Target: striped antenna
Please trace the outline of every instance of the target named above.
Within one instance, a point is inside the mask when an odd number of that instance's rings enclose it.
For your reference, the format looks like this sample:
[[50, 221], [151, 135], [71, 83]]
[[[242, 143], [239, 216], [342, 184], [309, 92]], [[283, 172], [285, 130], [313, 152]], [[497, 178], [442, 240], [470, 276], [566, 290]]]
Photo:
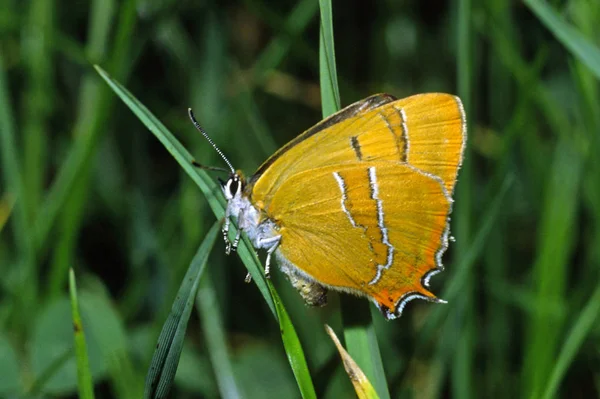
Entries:
[[188, 114], [192, 122], [198, 131], [203, 135], [216, 151], [222, 158], [228, 166], [232, 174], [236, 174], [235, 170], [232, 165], [222, 152], [214, 143], [204, 130], [197, 121], [195, 117], [191, 108], [188, 108]]

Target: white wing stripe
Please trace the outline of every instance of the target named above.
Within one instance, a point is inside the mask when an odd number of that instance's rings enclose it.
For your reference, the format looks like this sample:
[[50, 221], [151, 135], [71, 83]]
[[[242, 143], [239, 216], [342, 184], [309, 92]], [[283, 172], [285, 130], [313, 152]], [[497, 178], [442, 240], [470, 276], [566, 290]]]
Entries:
[[371, 190], [371, 198], [376, 201], [377, 207], [378, 227], [380, 228], [382, 235], [382, 243], [388, 247], [387, 254], [387, 261], [385, 265], [378, 264], [376, 276], [369, 282], [369, 286], [377, 283], [381, 277], [383, 270], [387, 270], [392, 266], [394, 258], [394, 248], [389, 241], [388, 231], [384, 221], [383, 201], [379, 197], [379, 191], [375, 167], [368, 167], [369, 178], [369, 182]]

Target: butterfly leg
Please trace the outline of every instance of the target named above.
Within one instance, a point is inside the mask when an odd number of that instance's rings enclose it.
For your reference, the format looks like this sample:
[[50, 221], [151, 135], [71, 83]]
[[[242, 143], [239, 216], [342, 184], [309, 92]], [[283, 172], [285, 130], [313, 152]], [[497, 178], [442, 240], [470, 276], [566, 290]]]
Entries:
[[265, 264], [265, 277], [270, 279], [270, 267], [271, 257], [273, 253], [277, 248], [281, 240], [281, 235], [267, 238], [259, 239], [257, 247], [263, 248], [267, 248], [267, 256]]
[[236, 236], [231, 249], [234, 253], [237, 249], [241, 236], [242, 230], [241, 226], [245, 225], [244, 224], [244, 212], [245, 211], [241, 210], [238, 216], [238, 228], [236, 234]]
[[231, 252], [231, 247], [232, 249], [231, 243], [229, 240], [228, 235], [230, 223], [231, 211], [229, 207], [229, 205], [226, 209], [224, 223], [222, 229], [223, 237], [226, 245], [225, 252], [228, 256]]

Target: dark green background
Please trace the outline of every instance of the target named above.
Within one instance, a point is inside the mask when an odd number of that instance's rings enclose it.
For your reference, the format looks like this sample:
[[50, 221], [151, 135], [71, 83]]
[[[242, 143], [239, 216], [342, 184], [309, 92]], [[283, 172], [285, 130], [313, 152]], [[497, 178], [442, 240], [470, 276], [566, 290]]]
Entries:
[[[234, 165], [249, 174], [271, 153], [321, 118], [319, 83], [319, 13], [317, 1], [114, 1], [0, 0], [0, 159], [0, 397], [75, 397], [76, 380], [70, 312], [67, 297], [67, 270], [75, 268], [97, 397], [139, 397], [157, 337], [187, 266], [214, 219], [196, 185], [97, 75], [91, 64], [99, 64], [139, 98], [204, 165], [223, 166], [222, 161], [187, 120], [187, 106], [193, 107], [200, 122]], [[451, 303], [443, 306], [411, 301], [401, 319], [387, 323], [377, 314], [374, 320], [391, 397], [414, 398], [538, 398], [546, 394], [572, 398], [600, 396], [600, 198], [600, 4], [597, 0], [545, 1], [388, 1], [333, 2], [335, 45], [342, 106], [379, 91], [400, 97], [431, 91], [456, 93], [464, 100], [469, 120], [468, 146], [455, 197], [452, 234], [457, 238], [444, 258], [447, 271], [433, 279], [433, 290]], [[207, 304], [191, 317], [187, 341], [172, 398], [227, 397], [300, 397], [282, 346], [278, 327], [255, 286], [243, 282], [246, 270], [236, 256], [225, 257], [223, 243], [218, 240], [203, 279], [199, 298]], [[272, 277], [300, 336], [319, 398], [353, 397], [354, 392], [322, 324], [341, 329], [339, 302], [335, 294], [325, 309], [308, 309], [278, 271]], [[212, 333], [225, 341], [232, 372], [228, 385], [218, 384], [209, 340]], [[548, 10], [559, 22], [543, 17]]]

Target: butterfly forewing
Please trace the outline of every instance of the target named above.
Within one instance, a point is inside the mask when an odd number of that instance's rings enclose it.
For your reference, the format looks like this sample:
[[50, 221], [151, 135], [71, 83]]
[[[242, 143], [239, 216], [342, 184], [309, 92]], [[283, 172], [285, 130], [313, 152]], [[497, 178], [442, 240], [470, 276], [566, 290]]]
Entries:
[[[462, 160], [462, 154], [466, 136], [464, 112], [460, 101], [456, 96], [435, 93], [416, 95], [402, 100], [390, 101], [391, 96], [380, 95], [369, 97], [380, 101], [363, 101], [348, 107], [354, 109], [354, 113], [343, 110], [339, 112], [344, 118], [337, 118], [335, 123], [313, 133], [309, 130], [300, 136], [302, 140], [294, 139], [293, 146], [287, 145], [267, 161], [250, 181], [247, 190], [253, 201], [267, 205], [270, 199], [284, 181], [294, 174], [320, 166], [333, 165], [351, 161], [371, 162], [384, 160], [408, 163], [426, 172], [441, 178], [450, 194], [452, 193], [458, 169]], [[366, 103], [371, 106], [358, 107], [362, 103]]]
[[339, 127], [339, 123], [345, 120], [363, 115], [374, 109], [386, 104], [397, 100], [395, 97], [388, 94], [376, 94], [356, 102], [350, 105], [321, 121], [311, 128], [301, 134], [282, 147], [270, 157], [258, 168], [257, 172], [253, 175], [248, 183], [249, 192], [254, 184], [263, 174], [266, 170], [272, 167], [273, 163], [290, 150], [309, 138], [326, 130], [332, 130], [337, 131]]
[[452, 194], [456, 180], [458, 169], [461, 164], [466, 140], [466, 119], [462, 103], [458, 97], [445, 94], [424, 94], [413, 96], [394, 102], [389, 107], [385, 107], [387, 112], [391, 112], [389, 108], [402, 111], [403, 118], [402, 123], [408, 141], [405, 156], [405, 161], [412, 166], [441, 178], [448, 192]]

